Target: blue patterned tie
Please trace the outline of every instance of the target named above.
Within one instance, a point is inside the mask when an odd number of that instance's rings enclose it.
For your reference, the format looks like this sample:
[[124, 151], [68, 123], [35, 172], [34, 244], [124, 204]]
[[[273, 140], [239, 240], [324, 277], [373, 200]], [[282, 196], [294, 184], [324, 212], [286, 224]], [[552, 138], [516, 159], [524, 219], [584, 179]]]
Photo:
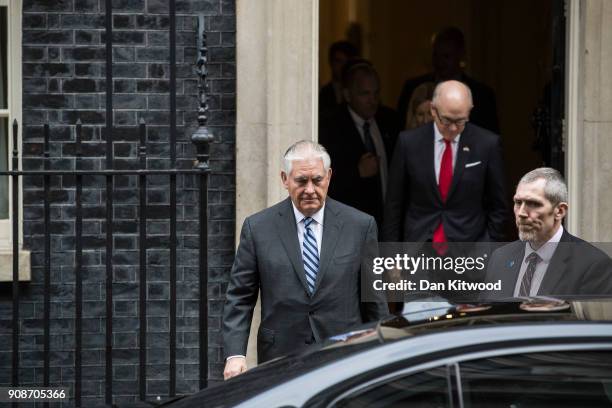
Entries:
[[312, 229], [310, 226], [314, 220], [310, 217], [304, 217], [304, 223], [305, 229], [303, 239], [303, 246], [302, 251], [306, 280], [310, 294], [314, 293], [316, 278], [319, 268], [319, 259], [316, 238]]

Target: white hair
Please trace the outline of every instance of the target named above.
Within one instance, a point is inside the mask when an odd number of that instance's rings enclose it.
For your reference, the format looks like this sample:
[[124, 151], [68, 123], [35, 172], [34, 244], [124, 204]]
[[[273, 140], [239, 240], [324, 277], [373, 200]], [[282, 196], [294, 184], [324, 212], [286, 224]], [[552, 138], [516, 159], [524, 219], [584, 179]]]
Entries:
[[283, 167], [286, 174], [291, 172], [293, 161], [298, 160], [305, 160], [315, 158], [319, 158], [323, 161], [324, 169], [327, 172], [331, 165], [331, 160], [329, 154], [323, 146], [315, 142], [307, 140], [302, 140], [295, 143], [288, 148], [283, 157]]

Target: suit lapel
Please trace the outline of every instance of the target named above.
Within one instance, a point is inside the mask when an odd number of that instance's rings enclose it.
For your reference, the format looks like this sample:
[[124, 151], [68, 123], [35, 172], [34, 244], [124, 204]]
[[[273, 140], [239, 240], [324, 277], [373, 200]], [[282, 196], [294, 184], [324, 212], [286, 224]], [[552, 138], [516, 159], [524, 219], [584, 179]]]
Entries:
[[313, 295], [316, 293], [329, 267], [330, 262], [333, 256], [338, 241], [341, 234], [342, 225], [339, 219], [339, 211], [335, 204], [334, 200], [327, 198], [324, 212], [322, 241], [321, 244], [321, 251], [319, 271], [318, 272]]
[[423, 141], [423, 148], [419, 150], [426, 153], [423, 158], [424, 162], [424, 168], [429, 169], [428, 174], [430, 181], [429, 185], [432, 186], [433, 191], [439, 202], [442, 202], [441, 194], [440, 193], [438, 183], [436, 179], [435, 156], [435, 150], [434, 125], [432, 122], [431, 126], [428, 126], [428, 130], [425, 134], [425, 138]]
[[347, 149], [355, 150], [355, 152], [359, 157], [366, 152], [365, 146], [358, 129], [348, 109], [348, 106], [345, 105], [344, 110], [344, 125], [347, 129], [351, 129], [350, 133], [351, 137], [350, 140], [346, 141], [345, 145]]
[[454, 168], [452, 181], [447, 201], [451, 197], [461, 179], [465, 166], [470, 155], [470, 141], [471, 139], [469, 129], [469, 125], [466, 125], [466, 127], [461, 135], [459, 143], [457, 150], [456, 162]]
[[522, 262], [524, 257], [525, 249], [525, 243], [520, 241], [519, 240], [517, 247], [514, 248], [509, 258], [503, 266], [502, 282], [510, 283], [510, 285], [505, 285], [505, 290], [502, 291], [502, 297], [513, 297]]
[[293, 266], [293, 268], [304, 288], [308, 292], [301, 252], [297, 235], [297, 226], [290, 198], [287, 198], [276, 219], [276, 228], [282, 244]]
[[560, 241], [553, 255], [546, 271], [542, 282], [538, 291], [544, 294], [555, 294], [555, 289], [562, 278], [564, 276], [568, 260], [571, 259], [571, 254], [572, 246], [567, 243], [571, 242], [569, 238], [569, 233], [564, 230]]

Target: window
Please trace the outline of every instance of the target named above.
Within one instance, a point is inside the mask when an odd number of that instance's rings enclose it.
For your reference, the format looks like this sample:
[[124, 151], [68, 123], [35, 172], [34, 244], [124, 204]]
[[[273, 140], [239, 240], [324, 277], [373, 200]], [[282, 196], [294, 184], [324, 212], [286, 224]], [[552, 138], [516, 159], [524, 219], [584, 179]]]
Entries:
[[398, 378], [360, 390], [340, 400], [335, 404], [333, 408], [342, 408], [346, 407], [357, 408], [383, 408], [408, 407], [431, 408], [443, 408], [451, 406], [449, 389], [450, 377], [450, 371], [445, 367], [437, 368]]
[[[13, 146], [12, 139], [12, 122], [16, 119], [21, 125], [21, 0], [0, 0], [0, 171], [6, 171], [12, 168], [10, 157]], [[10, 190], [11, 182], [8, 177], [4, 176], [0, 178], [0, 248], [8, 248], [11, 240], [11, 198]]]
[[464, 406], [469, 407], [591, 407], [612, 407], [612, 351], [572, 351], [562, 352], [538, 353], [497, 357], [460, 363], [460, 367]]

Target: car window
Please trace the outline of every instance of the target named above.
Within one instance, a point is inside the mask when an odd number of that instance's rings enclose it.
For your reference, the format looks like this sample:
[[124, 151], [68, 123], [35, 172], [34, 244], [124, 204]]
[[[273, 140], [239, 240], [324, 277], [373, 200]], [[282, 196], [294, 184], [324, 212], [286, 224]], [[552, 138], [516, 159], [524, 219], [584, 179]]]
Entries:
[[446, 366], [437, 368], [398, 378], [396, 377], [387, 381], [377, 383], [365, 388], [357, 390], [344, 397], [331, 406], [335, 408], [384, 408], [414, 407], [425, 408], [441, 408], [450, 407], [449, 398], [449, 375]]
[[515, 407], [519, 408], [542, 407], [590, 407], [612, 407], [612, 351], [572, 351], [562, 352], [538, 353], [497, 357], [460, 363], [462, 394], [465, 408], [496, 407]]

